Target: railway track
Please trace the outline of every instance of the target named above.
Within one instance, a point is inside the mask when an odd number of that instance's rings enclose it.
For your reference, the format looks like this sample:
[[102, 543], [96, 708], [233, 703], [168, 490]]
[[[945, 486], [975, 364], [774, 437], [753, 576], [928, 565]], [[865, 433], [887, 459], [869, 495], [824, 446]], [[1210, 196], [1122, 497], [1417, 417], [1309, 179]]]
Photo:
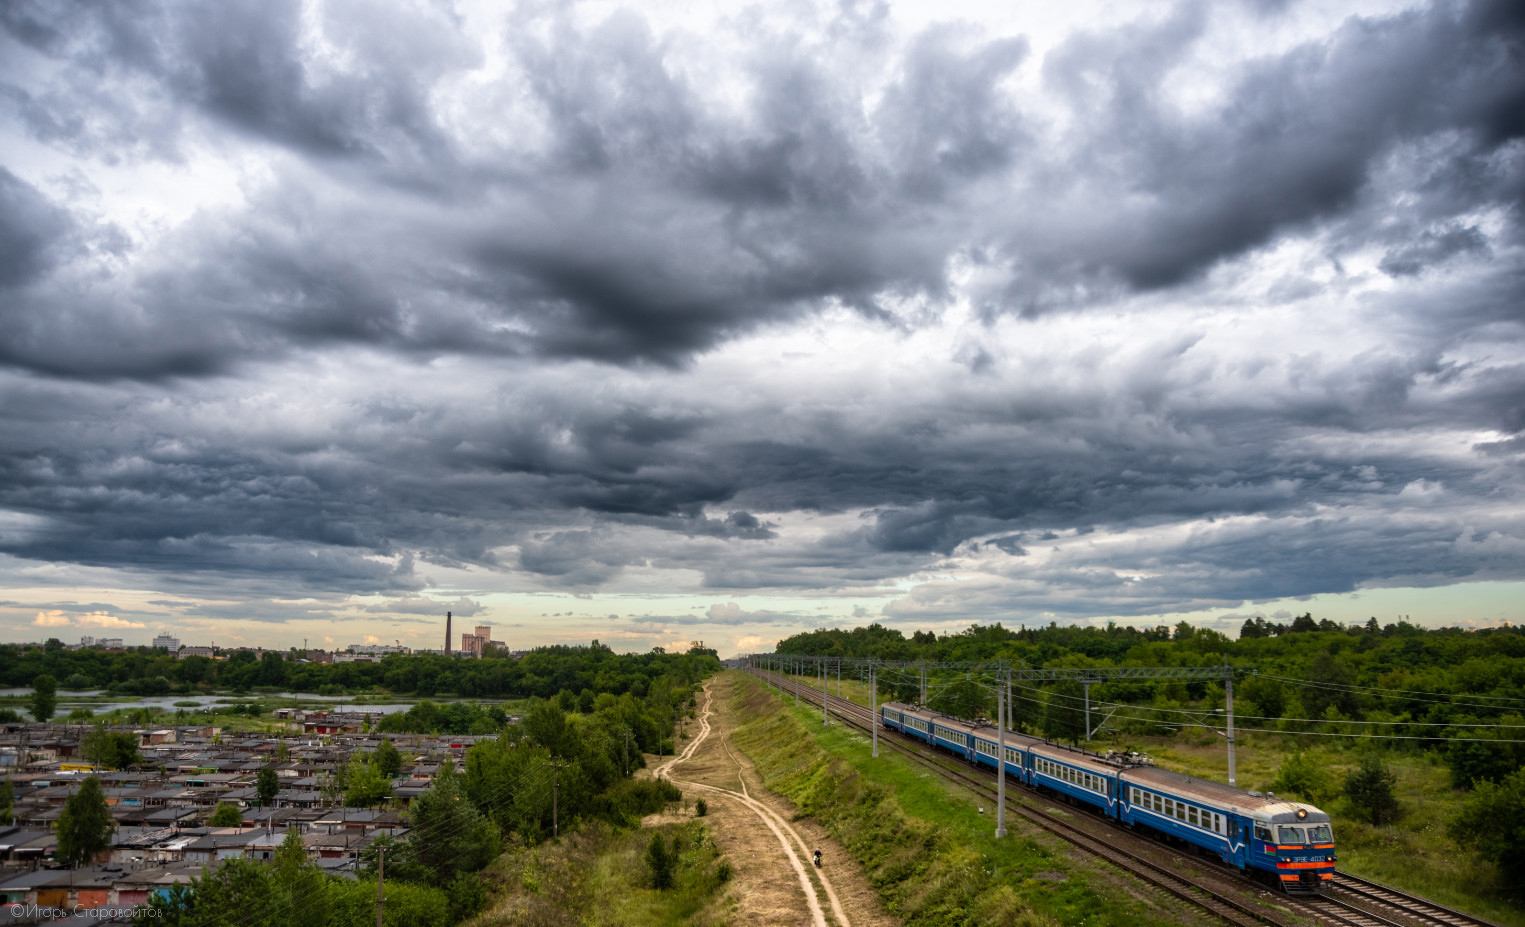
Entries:
[[[1272, 924], [1284, 927], [1308, 922], [1344, 927], [1501, 927], [1493, 923], [1360, 878], [1339, 873], [1331, 890], [1323, 896], [1305, 897], [1274, 894], [1245, 880], [1236, 870], [1217, 861], [1180, 853], [1174, 845], [1149, 838], [1109, 820], [1089, 814], [1083, 816], [1107, 832], [1101, 836], [1043, 805], [1050, 801], [1033, 802], [1039, 793], [1010, 779], [1006, 807], [1031, 823], [1135, 875], [1143, 881], [1192, 904], [1229, 923], [1244, 925]], [[920, 742], [881, 728], [879, 742], [991, 801], [996, 799], [995, 773], [939, 752]], [[876, 721], [870, 708], [800, 684], [798, 698], [817, 706], [825, 702], [826, 711], [867, 733]], [[754, 670], [753, 674], [774, 686], [792, 687], [790, 679]]]
[[1502, 927], [1494, 922], [1461, 912], [1420, 897], [1353, 875], [1337, 872], [1331, 890], [1331, 896], [1363, 910], [1369, 910], [1390, 917], [1397, 923], [1419, 925], [1447, 925], [1451, 927]]

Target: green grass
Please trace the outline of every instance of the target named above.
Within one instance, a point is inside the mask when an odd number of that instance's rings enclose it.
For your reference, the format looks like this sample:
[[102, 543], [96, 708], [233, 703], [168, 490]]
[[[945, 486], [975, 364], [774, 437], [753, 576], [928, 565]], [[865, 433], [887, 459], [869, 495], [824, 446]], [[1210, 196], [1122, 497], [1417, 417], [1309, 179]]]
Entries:
[[[1391, 752], [1383, 756], [1397, 777], [1396, 792], [1402, 809], [1398, 821], [1378, 828], [1364, 822], [1338, 792], [1346, 772], [1360, 763], [1360, 749], [1325, 742], [1301, 744], [1292, 736], [1240, 733], [1236, 738], [1236, 781], [1243, 788], [1269, 790], [1284, 759], [1300, 749], [1330, 773], [1330, 789], [1322, 795], [1300, 796], [1332, 814], [1341, 869], [1513, 927], [1525, 927], [1525, 914], [1520, 891], [1502, 878], [1497, 867], [1448, 838], [1446, 825], [1469, 794], [1451, 787], [1448, 769], [1438, 754], [1429, 751]], [[1222, 738], [1205, 730], [1185, 728], [1169, 738], [1125, 735], [1088, 742], [1090, 749], [1136, 749], [1150, 753], [1161, 767], [1227, 783], [1227, 748]], [[843, 679], [843, 696], [867, 706], [868, 686]], [[800, 677], [802, 686], [819, 690], [819, 678]], [[836, 695], [836, 681], [832, 679], [828, 689]], [[1331, 738], [1304, 738], [1310, 741], [1327, 741]]]
[[745, 722], [734, 734], [734, 743], [751, 757], [770, 788], [791, 799], [803, 814], [817, 819], [860, 862], [890, 911], [915, 925], [1135, 925], [1195, 923], [1195, 914], [1178, 909], [1160, 910], [1131, 892], [1127, 879], [1098, 861], [1073, 855], [1054, 838], [1040, 832], [1026, 833], [1022, 821], [1008, 818], [1009, 837], [995, 840], [993, 808], [981, 815], [976, 798], [886, 748], [874, 760], [867, 737], [843, 725], [822, 726], [819, 712], [765, 695], [758, 681], [730, 672], [726, 683], [735, 687], [734, 703]]
[[[726, 923], [734, 907], [722, 869], [726, 866], [703, 822], [696, 821], [619, 832], [595, 821], [560, 839], [533, 847], [511, 847], [482, 874], [492, 897], [487, 911], [467, 923], [465, 927], [718, 927]], [[652, 889], [644, 856], [653, 832], [681, 840], [680, 864], [674, 888], [663, 891]]]

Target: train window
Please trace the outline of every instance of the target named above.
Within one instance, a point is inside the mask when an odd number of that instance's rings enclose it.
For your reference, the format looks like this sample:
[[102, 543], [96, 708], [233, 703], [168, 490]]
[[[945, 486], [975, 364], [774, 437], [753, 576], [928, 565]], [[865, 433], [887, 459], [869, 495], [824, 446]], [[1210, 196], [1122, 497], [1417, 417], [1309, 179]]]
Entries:
[[1194, 826], [1199, 825], [1198, 810], [1195, 806], [1190, 806], [1187, 811], [1187, 819], [1188, 823]]
[[1309, 841], [1313, 843], [1327, 843], [1332, 842], [1332, 834], [1330, 826], [1326, 824], [1312, 825], [1308, 828]]
[[1139, 790], [1134, 787], [1131, 791], [1131, 802], [1136, 805], [1140, 803], [1141, 799]]
[[1254, 826], [1254, 835], [1256, 839], [1268, 842], [1273, 841], [1272, 833], [1268, 825], [1256, 822]]
[[1282, 826], [1277, 827], [1278, 837], [1278, 843], [1290, 845], [1300, 845], [1306, 842], [1305, 836], [1302, 828], [1298, 827]]
[[1162, 812], [1164, 809], [1164, 804], [1160, 795], [1153, 795], [1153, 809], [1157, 812]]
[[1179, 820], [1186, 821], [1186, 806], [1178, 802], [1175, 807], [1175, 815]]

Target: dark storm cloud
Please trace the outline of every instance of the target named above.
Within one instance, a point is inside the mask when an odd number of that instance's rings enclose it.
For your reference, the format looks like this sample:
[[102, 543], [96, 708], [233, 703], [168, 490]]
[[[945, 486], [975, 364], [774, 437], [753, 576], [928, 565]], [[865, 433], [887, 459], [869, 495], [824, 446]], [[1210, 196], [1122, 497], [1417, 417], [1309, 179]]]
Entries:
[[0, 289], [29, 283], [46, 273], [56, 258], [52, 253], [70, 228], [71, 222], [64, 212], [53, 205], [33, 187], [0, 166]]
[[[324, 4], [319, 44], [297, 3], [189, 5], [9, 3], [0, 8], [0, 117], [11, 131], [94, 166], [189, 164], [204, 149], [258, 161], [234, 205], [207, 205], [181, 221], [118, 228], [80, 186], [17, 155], [0, 173], [0, 553], [153, 575], [176, 597], [234, 584], [276, 622], [295, 588], [330, 615], [349, 593], [389, 596], [368, 614], [476, 614], [475, 599], [422, 596], [434, 567], [473, 567], [584, 594], [653, 570], [691, 576], [700, 589], [886, 592], [901, 577], [938, 575], [966, 559], [1026, 590], [930, 582], [896, 606], [905, 615], [1010, 604], [1069, 613], [1162, 609], [1349, 588], [1404, 576], [1419, 584], [1504, 575], [1521, 526], [1486, 507], [1517, 492], [1525, 368], [1513, 359], [1521, 324], [1525, 25], [1511, 3], [1439, 4], [1346, 21], [1328, 34], [1233, 66], [1191, 107], [1177, 93], [1182, 68], [1211, 41], [1214, 7], [1185, 3], [1161, 18], [1084, 30], [1037, 58], [1031, 41], [939, 24], [892, 43], [883, 17], [845, 12], [815, 34], [747, 24], [719, 93], [692, 42], [627, 10], [596, 20], [527, 3], [502, 25], [506, 60], [485, 67], [482, 44], [452, 12]], [[738, 338], [852, 316], [865, 338], [930, 330], [966, 296], [979, 317], [952, 349], [969, 381], [816, 386], [703, 366]], [[1276, 343], [1237, 370], [1202, 322], [1152, 324], [1182, 305], [1221, 305], [1224, 316], [1302, 312], [1316, 299], [1372, 344]], [[1129, 335], [1052, 348], [1053, 365], [1008, 351], [1048, 323], [1086, 314], [1116, 317]], [[1077, 548], [1076, 538], [1261, 518], [1265, 535], [1208, 529], [1173, 547]], [[1263, 289], [1240, 267], [1287, 243], [1307, 247], [1321, 269]], [[1414, 486], [1442, 486], [1451, 507], [1422, 525], [1385, 529], [1380, 513], [1412, 510]], [[1473, 457], [1434, 451], [1454, 434], [1492, 431]], [[737, 609], [703, 619], [720, 625], [791, 616]], [[1363, 261], [1388, 290], [1355, 290]], [[853, 348], [820, 362], [851, 369]]]
[[[57, 374], [154, 377], [220, 373], [236, 362], [334, 342], [377, 344], [411, 352], [539, 353], [676, 364], [734, 334], [836, 302], [887, 319], [886, 300], [946, 291], [945, 262], [966, 253], [1002, 269], [1008, 280], [982, 297], [990, 314], [1074, 303], [1076, 294], [1174, 285], [1290, 230], [1346, 218], [1348, 243], [1394, 227], [1366, 202], [1375, 169], [1404, 145], [1453, 133], [1461, 139], [1449, 162], [1412, 191], [1430, 212], [1389, 257], [1394, 274], [1488, 246], [1485, 234], [1459, 216], [1501, 202], [1498, 184], [1462, 190], [1453, 178], [1519, 138], [1525, 102], [1519, 26], [1502, 5], [1436, 6], [1385, 18], [1352, 19], [1329, 37], [1247, 65], [1217, 107], [1183, 115], [1164, 91], [1174, 64], [1201, 41], [1206, 8], [1187, 4], [1158, 25], [1079, 34], [1045, 58], [1046, 83], [1078, 119], [1064, 134], [1026, 116], [1000, 86], [1029, 56], [1023, 39], [988, 39], [970, 27], [932, 26], [909, 43], [877, 105], [865, 112], [855, 79], [782, 37], [765, 38], [739, 67], [748, 93], [743, 113], [717, 113], [640, 16], [624, 11], [588, 27], [528, 8], [507, 34], [520, 84], [486, 89], [520, 102], [516, 117], [544, 128], [539, 147], [451, 133], [427, 104], [430, 87], [482, 63], [452, 16], [373, 9], [324, 33], [343, 54], [321, 59], [305, 48], [296, 4], [144, 5], [8, 4], [3, 19], [11, 41], [59, 65], [34, 87], [11, 83], [11, 98], [78, 115], [82, 133], [106, 131], [125, 113], [143, 111], [141, 124], [123, 128], [129, 148], [147, 132], [237, 131], [308, 161], [315, 174], [287, 170], [244, 211], [200, 218], [86, 300], [63, 296], [67, 272], [11, 303], [17, 316], [1, 345], [6, 362]], [[7, 279], [36, 282], [55, 209], [35, 201], [6, 220], [20, 246]], [[859, 26], [836, 37], [844, 56], [865, 57], [881, 41], [875, 29]], [[64, 131], [21, 120], [44, 142]], [[100, 137], [91, 150], [116, 157], [116, 138]]]

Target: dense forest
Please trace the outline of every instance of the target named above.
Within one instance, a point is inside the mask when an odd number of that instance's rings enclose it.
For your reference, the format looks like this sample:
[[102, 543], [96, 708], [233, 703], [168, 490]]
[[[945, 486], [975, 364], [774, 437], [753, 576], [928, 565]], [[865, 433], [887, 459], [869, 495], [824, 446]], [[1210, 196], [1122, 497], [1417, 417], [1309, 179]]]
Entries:
[[150, 696], [227, 689], [237, 693], [261, 689], [334, 695], [375, 692], [424, 697], [439, 695], [499, 698], [553, 697], [564, 690], [644, 696], [652, 680], [666, 675], [691, 683], [719, 666], [712, 649], [669, 654], [659, 648], [644, 654], [617, 654], [597, 641], [585, 646], [556, 645], [535, 649], [517, 659], [493, 649], [481, 659], [465, 659], [433, 654], [391, 654], [377, 662], [320, 663], [304, 661], [299, 653], [232, 651], [225, 660], [196, 656], [179, 659], [163, 650], [143, 646], [118, 653], [96, 648], [70, 650], [54, 639], [43, 645], [0, 645], [0, 686], [27, 687], [40, 675], [51, 675], [63, 689], [105, 689], [115, 694]]
[[[1238, 639], [1187, 624], [1157, 628], [1057, 626], [1015, 629], [977, 625], [949, 636], [918, 632], [909, 637], [880, 625], [800, 634], [778, 642], [776, 653], [876, 658], [892, 661], [959, 661], [1006, 660], [1044, 669], [1119, 666], [1192, 667], [1228, 664], [1246, 671], [1235, 685], [1235, 714], [1240, 730], [1381, 741], [1387, 747], [1446, 748], [1463, 784], [1479, 778], [1498, 778], [1525, 762], [1518, 740], [1525, 720], [1525, 629], [1509, 626], [1481, 630], [1425, 629], [1407, 623], [1342, 626], [1304, 614], [1287, 625], [1247, 620]], [[1111, 733], [1161, 735], [1200, 723], [1201, 712], [1225, 707], [1225, 688], [1216, 681], [1130, 680], [1091, 685], [1091, 705], [1122, 705], [1108, 724]], [[1015, 685], [1012, 706], [1017, 727], [1063, 740], [1083, 736], [1085, 701], [1079, 682]], [[994, 716], [993, 692], [961, 671], [932, 671], [928, 702], [934, 707], [962, 717]], [[920, 671], [890, 669], [879, 674], [885, 695], [913, 701], [919, 697]]]

